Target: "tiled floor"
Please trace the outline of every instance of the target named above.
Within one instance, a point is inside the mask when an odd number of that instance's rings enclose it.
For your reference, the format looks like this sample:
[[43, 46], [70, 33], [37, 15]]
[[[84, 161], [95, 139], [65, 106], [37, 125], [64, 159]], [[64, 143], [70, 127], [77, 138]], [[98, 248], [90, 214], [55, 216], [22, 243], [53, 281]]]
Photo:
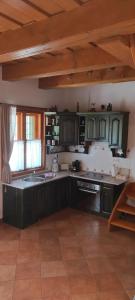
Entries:
[[118, 230], [109, 233], [107, 227], [107, 221], [99, 217], [69, 209], [67, 209], [42, 220], [25, 230], [19, 230], [5, 224], [0, 224], [0, 300], [90, 300], [124, 300], [133, 299], [135, 292], [135, 235], [126, 231]]

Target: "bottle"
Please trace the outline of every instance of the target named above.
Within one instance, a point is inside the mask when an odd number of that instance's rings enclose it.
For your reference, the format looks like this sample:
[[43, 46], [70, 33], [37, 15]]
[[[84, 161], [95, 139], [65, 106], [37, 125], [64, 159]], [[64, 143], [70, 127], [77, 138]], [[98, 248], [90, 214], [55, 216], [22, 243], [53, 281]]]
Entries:
[[57, 173], [59, 170], [58, 157], [58, 155], [52, 159], [52, 171], [53, 173]]
[[112, 111], [112, 104], [110, 103], [108, 103], [107, 107], [107, 111]]

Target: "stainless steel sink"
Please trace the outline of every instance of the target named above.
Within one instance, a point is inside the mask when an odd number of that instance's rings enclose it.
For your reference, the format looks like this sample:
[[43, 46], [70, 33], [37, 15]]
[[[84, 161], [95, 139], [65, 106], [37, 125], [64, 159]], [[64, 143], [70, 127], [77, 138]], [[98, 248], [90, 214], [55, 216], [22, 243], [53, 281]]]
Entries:
[[34, 183], [38, 182], [42, 182], [45, 181], [45, 178], [40, 177], [38, 176], [39, 177], [33, 176], [27, 176], [29, 177], [25, 177], [23, 180], [27, 182], [36, 182]]

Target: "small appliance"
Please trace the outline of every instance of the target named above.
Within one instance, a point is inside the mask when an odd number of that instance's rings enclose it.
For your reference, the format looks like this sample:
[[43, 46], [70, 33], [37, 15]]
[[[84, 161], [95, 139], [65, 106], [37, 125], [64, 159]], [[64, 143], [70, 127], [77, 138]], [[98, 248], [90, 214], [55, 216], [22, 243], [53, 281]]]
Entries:
[[76, 172], [79, 172], [80, 170], [80, 161], [78, 160], [76, 160], [72, 162], [72, 170]]

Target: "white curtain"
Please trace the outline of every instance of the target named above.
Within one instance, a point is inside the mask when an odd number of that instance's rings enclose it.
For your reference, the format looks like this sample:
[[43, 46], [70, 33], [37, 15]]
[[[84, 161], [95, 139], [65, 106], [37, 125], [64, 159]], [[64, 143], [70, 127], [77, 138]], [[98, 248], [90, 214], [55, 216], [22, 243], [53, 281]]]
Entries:
[[2, 104], [1, 107], [1, 151], [2, 169], [2, 181], [6, 183], [10, 183], [11, 181], [11, 176], [10, 165], [9, 163], [13, 148], [14, 138], [15, 133], [16, 117], [16, 107], [10, 105], [4, 104]]
[[26, 168], [33, 168], [40, 167], [41, 165], [41, 140], [34, 140], [30, 141], [27, 141], [26, 144]]
[[14, 141], [14, 144], [12, 154], [10, 160], [10, 167], [13, 172], [18, 171], [24, 170], [24, 141]]

